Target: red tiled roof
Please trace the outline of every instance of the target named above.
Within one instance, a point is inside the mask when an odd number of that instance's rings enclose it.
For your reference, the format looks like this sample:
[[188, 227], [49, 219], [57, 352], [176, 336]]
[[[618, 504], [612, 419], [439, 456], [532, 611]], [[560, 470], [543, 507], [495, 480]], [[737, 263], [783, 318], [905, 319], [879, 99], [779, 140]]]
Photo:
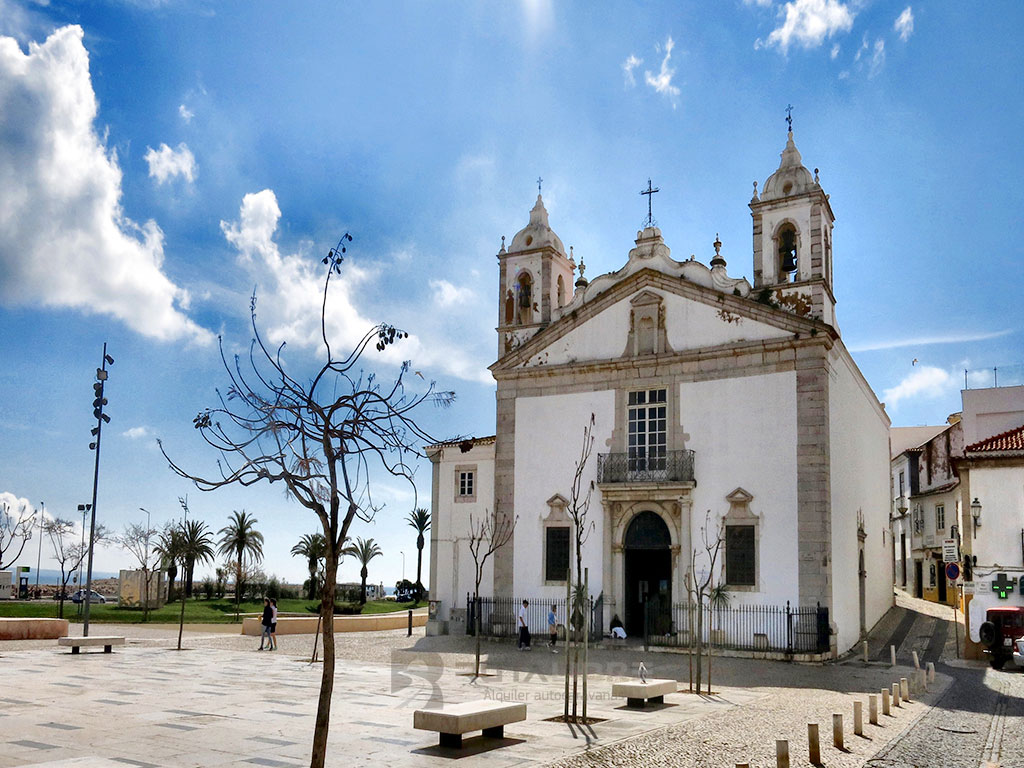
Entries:
[[964, 453], [987, 452], [1009, 452], [1024, 451], [1024, 425], [1019, 427], [988, 438], [966, 447]]

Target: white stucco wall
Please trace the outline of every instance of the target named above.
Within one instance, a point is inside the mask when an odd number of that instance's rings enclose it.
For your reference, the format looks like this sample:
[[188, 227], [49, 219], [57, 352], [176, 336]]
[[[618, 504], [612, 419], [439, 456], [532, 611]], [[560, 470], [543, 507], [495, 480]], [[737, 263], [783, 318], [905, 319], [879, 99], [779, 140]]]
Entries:
[[[430, 586], [431, 598], [442, 600], [440, 620], [449, 620], [451, 608], [465, 609], [466, 593], [474, 590], [475, 566], [469, 547], [470, 515], [476, 521], [494, 512], [494, 443], [475, 446], [470, 452], [462, 453], [458, 446], [444, 446], [441, 450], [437, 483], [437, 508], [432, 516]], [[456, 466], [476, 465], [476, 500], [456, 502]], [[481, 587], [481, 595], [491, 595], [493, 591], [493, 555], [485, 565]]]
[[978, 498], [982, 505], [981, 525], [972, 543], [979, 570], [984, 566], [1023, 568], [1022, 555], [1021, 531], [1024, 527], [1024, 466], [975, 466], [969, 471], [971, 499]]
[[[772, 326], [737, 316], [719, 316], [720, 309], [677, 295], [649, 289], [643, 290], [663, 296], [667, 339], [671, 348], [677, 351], [722, 345], [737, 342], [787, 337], [791, 333]], [[635, 294], [610, 306], [533, 357], [527, 365], [554, 365], [577, 361], [605, 360], [621, 357], [626, 347], [629, 329], [631, 306], [630, 301]]]
[[963, 413], [962, 418], [964, 445], [969, 445], [1001, 433], [1021, 426], [1024, 422], [1024, 386], [962, 390]]
[[858, 510], [864, 515], [866, 538], [864, 543], [866, 578], [866, 627], [868, 632], [893, 603], [892, 544], [889, 526], [890, 495], [889, 422], [870, 389], [858, 374], [845, 350], [837, 346], [831, 354], [832, 376], [830, 383], [829, 402], [832, 530], [832, 622], [838, 626], [837, 648], [841, 653], [853, 646], [859, 638], [859, 575], [857, 521]]
[[713, 381], [685, 382], [679, 385], [681, 429], [690, 436], [685, 447], [694, 450], [696, 484], [691, 522], [691, 540], [699, 552], [703, 552], [701, 530], [710, 509], [715, 527], [730, 508], [726, 497], [739, 486], [754, 496], [749, 509], [759, 517], [759, 539], [757, 551], [758, 591], [731, 593], [731, 604], [765, 604], [784, 605], [787, 599], [796, 604], [798, 591], [797, 569], [796, 494], [796, 376], [794, 371]]
[[[606, 445], [614, 427], [614, 390], [596, 392], [519, 398], [516, 402], [515, 469], [514, 505], [518, 520], [515, 535], [513, 593], [516, 597], [544, 598], [565, 598], [565, 587], [544, 585], [543, 558], [543, 537], [544, 521], [550, 511], [547, 501], [557, 493], [569, 500], [575, 468], [583, 442], [583, 431], [593, 412], [596, 420], [594, 432], [595, 443], [586, 471], [585, 485], [596, 478], [597, 454], [608, 451]], [[588, 518], [596, 524], [583, 547], [583, 565], [590, 568], [590, 592], [596, 596], [602, 591], [603, 512], [599, 491], [594, 489]]]

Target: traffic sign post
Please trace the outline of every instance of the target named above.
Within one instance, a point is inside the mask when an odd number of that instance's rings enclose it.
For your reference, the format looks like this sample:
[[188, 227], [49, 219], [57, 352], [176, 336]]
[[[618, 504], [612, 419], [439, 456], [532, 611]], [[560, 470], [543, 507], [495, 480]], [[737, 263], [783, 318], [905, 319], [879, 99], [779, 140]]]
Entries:
[[951, 538], [949, 539], [944, 539], [942, 547], [943, 561], [947, 563], [958, 563], [960, 560], [958, 543], [956, 539]]
[[946, 576], [949, 581], [956, 582], [960, 575], [960, 565], [956, 562], [947, 562], [945, 568], [945, 572]]

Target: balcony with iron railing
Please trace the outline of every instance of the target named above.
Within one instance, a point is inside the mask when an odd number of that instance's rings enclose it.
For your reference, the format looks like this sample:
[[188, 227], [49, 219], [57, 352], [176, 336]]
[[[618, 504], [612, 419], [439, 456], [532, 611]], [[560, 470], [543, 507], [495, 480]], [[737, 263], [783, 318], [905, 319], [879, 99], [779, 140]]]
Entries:
[[676, 450], [674, 451], [662, 451], [656, 456], [633, 456], [627, 453], [598, 454], [597, 473], [599, 484], [620, 483], [663, 483], [694, 482], [694, 450]]

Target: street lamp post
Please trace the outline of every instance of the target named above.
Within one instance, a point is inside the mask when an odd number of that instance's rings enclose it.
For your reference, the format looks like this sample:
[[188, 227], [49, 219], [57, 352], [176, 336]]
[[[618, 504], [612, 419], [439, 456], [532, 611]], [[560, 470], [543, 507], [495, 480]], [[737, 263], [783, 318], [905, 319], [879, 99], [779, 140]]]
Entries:
[[404, 582], [405, 578], [405, 556], [404, 551], [400, 551], [400, 553], [402, 557], [402, 579]]
[[148, 612], [149, 592], [149, 552], [149, 547], [151, 531], [150, 513], [147, 509], [139, 507], [140, 511], [146, 512], [147, 517], [147, 521], [145, 537], [145, 551], [143, 568], [144, 590], [144, 617], [147, 610]]
[[39, 526], [39, 542], [37, 554], [37, 566], [35, 592], [36, 599], [40, 598], [40, 576], [41, 554], [43, 535], [43, 527], [45, 515], [45, 502], [40, 501]]
[[[91, 508], [92, 504], [79, 504], [77, 508], [82, 514], [82, 530], [81, 545], [83, 552], [85, 549], [86, 514]], [[82, 570], [84, 559], [82, 556], [79, 563], [77, 581], [78, 589], [81, 590], [82, 586]], [[80, 600], [76, 608], [79, 616], [82, 612], [82, 603]]]
[[110, 422], [110, 417], [103, 412], [103, 407], [107, 402], [103, 395], [104, 384], [108, 377], [106, 366], [114, 363], [113, 358], [107, 354], [107, 346], [104, 342], [101, 366], [96, 372], [96, 381], [93, 386], [96, 397], [93, 402], [94, 409], [93, 413], [97, 421], [97, 426], [91, 431], [97, 440], [89, 445], [95, 452], [94, 475], [87, 571], [87, 579], [83, 625], [83, 636], [89, 636], [89, 626], [93, 561], [95, 541], [97, 495], [102, 425]]

